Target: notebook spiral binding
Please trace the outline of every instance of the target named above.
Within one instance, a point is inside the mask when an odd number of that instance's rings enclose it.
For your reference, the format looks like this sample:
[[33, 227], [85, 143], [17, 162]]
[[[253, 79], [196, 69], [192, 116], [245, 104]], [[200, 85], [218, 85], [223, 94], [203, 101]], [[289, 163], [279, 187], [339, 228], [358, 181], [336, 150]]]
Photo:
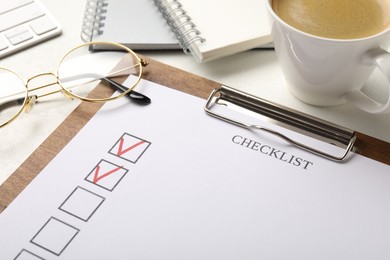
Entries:
[[156, 5], [178, 40], [180, 45], [185, 53], [188, 54], [190, 53], [190, 47], [192, 43], [199, 42], [204, 42], [205, 40], [201, 35], [201, 33], [183, 7], [179, 0], [154, 0], [155, 5]]
[[84, 42], [88, 42], [92, 41], [93, 36], [100, 35], [103, 33], [104, 22], [105, 18], [106, 8], [108, 4], [108, 0], [88, 0], [85, 10], [83, 21], [81, 34], [81, 38]]

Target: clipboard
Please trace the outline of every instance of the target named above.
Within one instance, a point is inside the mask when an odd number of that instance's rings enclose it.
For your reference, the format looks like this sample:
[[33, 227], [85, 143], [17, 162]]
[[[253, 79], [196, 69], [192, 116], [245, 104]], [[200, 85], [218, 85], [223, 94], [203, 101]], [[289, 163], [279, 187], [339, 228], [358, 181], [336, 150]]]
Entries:
[[[66, 145], [96, 113], [102, 105], [98, 103], [82, 102], [67, 118], [0, 187], [0, 213], [4, 210], [18, 195]], [[145, 58], [149, 63], [148, 69], [144, 73], [143, 78], [148, 80], [168, 87], [180, 91], [205, 99], [212, 97], [217, 93], [221, 92], [224, 98], [242, 105], [247, 104], [254, 111], [258, 112], [258, 106], [253, 106], [253, 102], [263, 104], [267, 111], [272, 111], [279, 107], [276, 114], [272, 115], [274, 120], [278, 119], [281, 111], [287, 111], [288, 117], [304, 116], [277, 105], [248, 95], [234, 90], [230, 88], [224, 87], [219, 83], [184, 71], [147, 58]], [[390, 165], [390, 144], [386, 142], [358, 132], [342, 129], [340, 133], [344, 133], [348, 137], [339, 138], [338, 134], [335, 134], [337, 138], [344, 145], [347, 140], [347, 149], [353, 149], [354, 152], [386, 164]], [[328, 123], [320, 121], [319, 129]], [[300, 120], [317, 119], [305, 116]], [[332, 125], [331, 130], [340, 129]], [[243, 98], [249, 102], [242, 103]], [[351, 138], [353, 141], [351, 146]]]

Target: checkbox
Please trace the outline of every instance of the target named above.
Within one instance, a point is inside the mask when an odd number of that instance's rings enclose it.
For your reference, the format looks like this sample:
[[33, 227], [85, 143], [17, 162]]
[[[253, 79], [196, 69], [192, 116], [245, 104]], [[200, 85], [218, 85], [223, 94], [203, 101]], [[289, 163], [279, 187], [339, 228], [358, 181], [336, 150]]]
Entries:
[[135, 164], [141, 157], [149, 147], [151, 144], [151, 142], [145, 140], [127, 133], [124, 133], [109, 151], [109, 153]]
[[25, 249], [23, 249], [16, 257], [14, 260], [44, 260], [44, 258], [40, 257], [33, 253]]
[[77, 187], [66, 199], [61, 205], [59, 209], [75, 217], [87, 222], [102, 204], [104, 202], [105, 198], [86, 189], [81, 187]]
[[126, 174], [129, 171], [122, 166], [120, 166], [112, 163], [103, 159], [93, 168], [93, 170], [86, 176], [85, 180], [94, 184], [104, 189], [111, 191], [117, 186]]
[[31, 240], [30, 242], [33, 244], [58, 256], [63, 252], [76, 236], [80, 230], [56, 218], [51, 217], [45, 224]]

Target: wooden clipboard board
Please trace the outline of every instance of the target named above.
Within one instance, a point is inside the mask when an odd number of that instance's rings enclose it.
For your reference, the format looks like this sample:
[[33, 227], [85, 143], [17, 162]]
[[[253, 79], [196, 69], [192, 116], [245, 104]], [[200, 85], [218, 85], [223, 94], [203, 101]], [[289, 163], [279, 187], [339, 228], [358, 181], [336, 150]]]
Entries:
[[[82, 102], [67, 118], [29, 157], [0, 187], [0, 212], [2, 212], [21, 192], [43, 169], [65, 146], [97, 112], [102, 105], [98, 103]], [[212, 90], [221, 86], [221, 84], [184, 71], [147, 58], [149, 64], [143, 75], [144, 79], [205, 99], [207, 99]], [[357, 138], [355, 144], [356, 152], [362, 155], [386, 164], [390, 165], [390, 143], [385, 142], [369, 136], [360, 133], [356, 133]]]

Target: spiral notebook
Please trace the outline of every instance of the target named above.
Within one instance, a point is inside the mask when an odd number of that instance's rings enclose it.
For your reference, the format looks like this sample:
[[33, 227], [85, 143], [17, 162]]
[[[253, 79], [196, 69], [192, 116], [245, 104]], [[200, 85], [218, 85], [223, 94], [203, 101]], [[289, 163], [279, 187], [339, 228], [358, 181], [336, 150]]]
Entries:
[[270, 47], [271, 38], [264, 0], [247, 0], [235, 1], [217, 0], [209, 1], [201, 0], [197, 1], [189, 0], [135, 0], [131, 1], [117, 0], [88, 0], [82, 28], [82, 37], [84, 41], [113, 41], [121, 43], [135, 50], [182, 49], [187, 53], [192, 55], [197, 62], [204, 62], [247, 50], [260, 47]]
[[174, 34], [155, 5], [153, 1], [149, 0], [134, 0], [130, 1], [124, 0], [88, 0], [84, 16], [81, 36], [84, 42], [95, 41], [111, 41], [123, 44], [134, 50], [180, 49], [180, 45]]

